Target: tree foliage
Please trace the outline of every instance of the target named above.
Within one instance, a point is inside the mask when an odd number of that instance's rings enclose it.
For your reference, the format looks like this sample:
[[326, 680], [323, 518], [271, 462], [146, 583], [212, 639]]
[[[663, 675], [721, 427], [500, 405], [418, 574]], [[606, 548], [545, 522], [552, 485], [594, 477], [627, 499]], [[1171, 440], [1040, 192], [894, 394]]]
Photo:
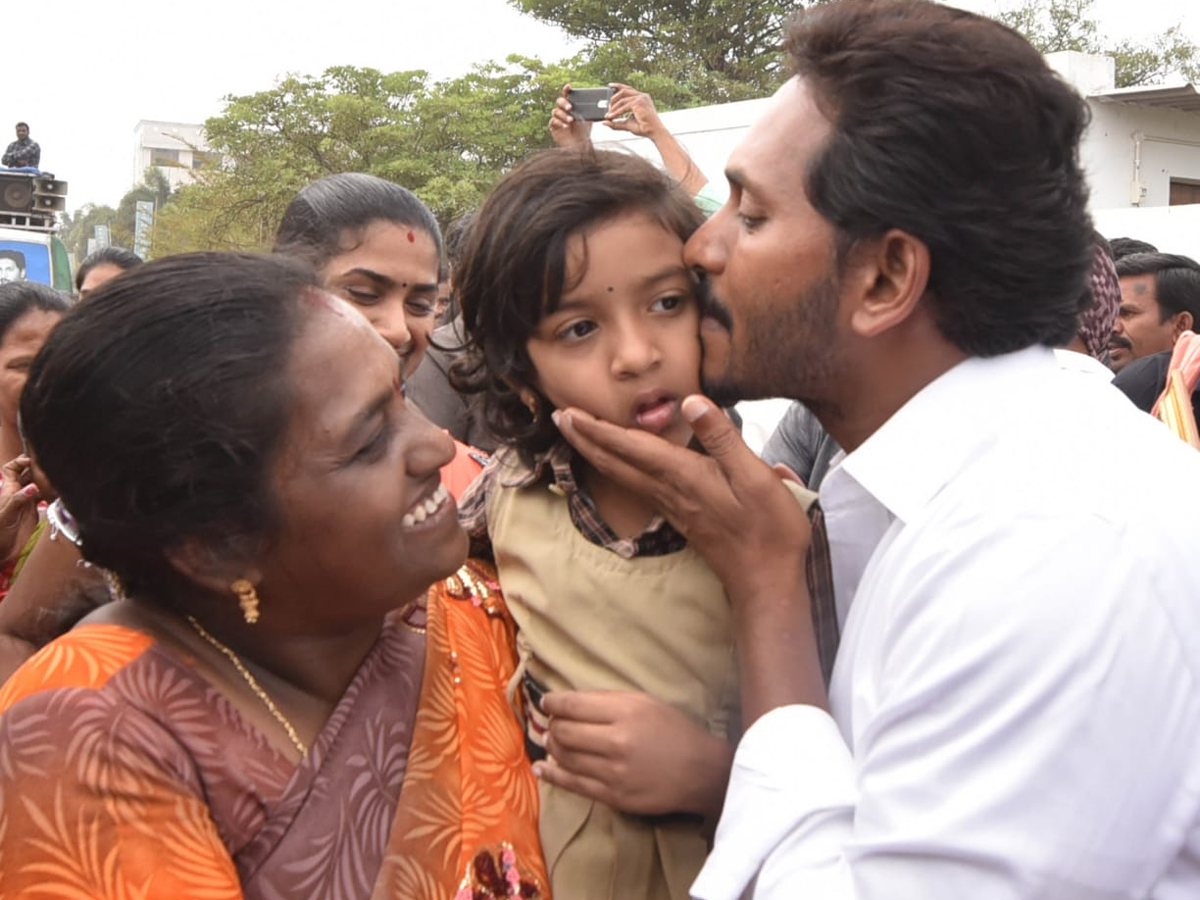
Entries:
[[316, 77], [289, 76], [270, 89], [250, 95], [226, 97], [224, 111], [204, 124], [208, 147], [223, 158], [221, 165], [199, 172], [197, 183], [183, 189], [160, 218], [155, 255], [191, 247], [267, 249], [286, 205], [303, 186], [324, 175], [347, 171], [371, 173], [407, 187], [423, 198], [443, 222], [477, 206], [503, 170], [532, 150], [548, 144], [546, 125], [553, 100], [566, 70], [513, 56], [508, 62], [478, 64], [463, 76], [431, 85], [425, 71], [388, 73], [351, 67], [335, 67]]
[[631, 74], [672, 79], [693, 102], [712, 103], [761, 96], [777, 87], [782, 68], [782, 25], [788, 14], [804, 5], [784, 0], [587, 0], [509, 0], [517, 8], [590, 43], [585, 52], [614, 75], [606, 80], [633, 81]]
[[1073, 51], [1113, 56], [1116, 63], [1116, 87], [1128, 87], [1152, 84], [1173, 77], [1182, 77], [1191, 82], [1200, 81], [1200, 47], [1186, 37], [1177, 24], [1145, 43], [1124, 39], [1114, 43], [1103, 38], [1093, 12], [1094, 0], [1026, 0], [1020, 6], [999, 11], [996, 18], [1023, 34], [1041, 52]]
[[[116, 210], [89, 209], [71, 224], [71, 234], [107, 215], [116, 239], [131, 240], [133, 201], [154, 192], [158, 209], [152, 254], [156, 256], [193, 249], [268, 249], [285, 207], [303, 186], [326, 174], [353, 170], [378, 175], [410, 188], [429, 204], [442, 223], [478, 206], [501, 174], [529, 152], [550, 145], [547, 123], [555, 96], [565, 82], [583, 86], [621, 81], [650, 92], [661, 110], [762, 96], [774, 90], [782, 76], [781, 46], [783, 20], [801, 4], [786, 0], [508, 0], [513, 5], [587, 42], [578, 55], [556, 62], [518, 56], [478, 64], [459, 77], [434, 82], [423, 70], [386, 72], [340, 65], [317, 75], [288, 75], [268, 90], [225, 98], [223, 110], [205, 123], [206, 142], [219, 163], [197, 171], [197, 182], [168, 197], [150, 183], [130, 193]], [[1118, 85], [1142, 84], [1178, 73], [1200, 81], [1200, 51], [1175, 27], [1146, 44], [1106, 42], [1092, 13], [1094, 0], [1016, 0], [1021, 3], [997, 16], [1027, 36], [1041, 51], [1071, 50], [1116, 55]]]
[[93, 237], [93, 228], [98, 225], [106, 225], [111, 229], [117, 217], [117, 212], [113, 207], [106, 205], [98, 205], [89, 203], [80, 208], [73, 217], [65, 216], [59, 234], [60, 238], [75, 260], [82, 260], [86, 254], [88, 238]]

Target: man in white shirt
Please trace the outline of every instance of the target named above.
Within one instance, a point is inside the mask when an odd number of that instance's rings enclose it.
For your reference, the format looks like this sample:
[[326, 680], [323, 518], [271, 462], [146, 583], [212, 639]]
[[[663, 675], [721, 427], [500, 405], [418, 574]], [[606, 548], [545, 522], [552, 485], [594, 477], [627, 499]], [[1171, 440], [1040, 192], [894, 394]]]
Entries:
[[[1200, 456], [1134, 408], [1107, 382], [1061, 370], [1051, 352], [1074, 335], [1080, 293], [1092, 259], [1092, 234], [1076, 147], [1087, 118], [1082, 101], [1020, 36], [976, 15], [918, 0], [818, 5], [788, 29], [794, 74], [728, 161], [731, 201], [688, 242], [686, 257], [707, 274], [711, 310], [703, 325], [706, 388], [717, 401], [778, 394], [804, 401], [848, 453], [821, 487], [843, 638], [828, 692], [817, 664], [805, 564], [809, 525], [767, 467], [755, 459], [709, 399], [689, 397], [680, 408], [710, 453], [702, 456], [569, 409], [555, 414], [563, 433], [601, 470], [651, 495], [722, 577], [734, 612], [746, 732], [738, 748], [713, 853], [691, 891], [702, 900], [801, 898], [879, 900], [1099, 900], [1200, 897]], [[1115, 479], [1137, 459], [1137, 484], [1121, 490]]]

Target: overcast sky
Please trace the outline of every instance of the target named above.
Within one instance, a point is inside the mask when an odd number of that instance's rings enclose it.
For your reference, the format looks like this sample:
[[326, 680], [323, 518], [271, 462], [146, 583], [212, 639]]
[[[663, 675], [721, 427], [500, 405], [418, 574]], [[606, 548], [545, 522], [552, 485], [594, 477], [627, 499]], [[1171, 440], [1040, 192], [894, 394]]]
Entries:
[[[32, 16], [21, 40], [13, 27], [4, 28], [4, 58], [20, 43], [27, 48], [7, 67], [0, 103], [0, 143], [10, 140], [12, 123], [25, 119], [42, 147], [42, 166], [69, 182], [69, 209], [90, 202], [115, 204], [132, 185], [134, 127], [140, 119], [197, 122], [222, 111], [221, 97], [269, 89], [280, 76], [290, 73], [316, 74], [333, 65], [371, 66], [385, 71], [424, 68], [438, 78], [459, 75], [474, 63], [518, 53], [559, 60], [575, 49], [562, 33], [517, 12], [503, 0], [207, 0], [189, 3], [135, 0], [104, 4], [89, 0], [63, 0]], [[1096, 9], [1104, 34], [1140, 38], [1181, 21], [1191, 40], [1200, 43], [1200, 11], [1185, 11], [1181, 0], [1096, 0]], [[999, 0], [959, 0], [958, 5], [988, 13]]]

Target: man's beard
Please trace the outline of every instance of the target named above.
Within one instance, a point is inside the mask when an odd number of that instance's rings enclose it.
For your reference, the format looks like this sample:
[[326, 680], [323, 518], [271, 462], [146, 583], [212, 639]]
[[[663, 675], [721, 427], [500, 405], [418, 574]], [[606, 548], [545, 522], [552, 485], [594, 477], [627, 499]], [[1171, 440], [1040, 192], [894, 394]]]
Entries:
[[[700, 293], [702, 315], [717, 321], [728, 334], [728, 355], [723, 372], [717, 375], [707, 373], [702, 358], [702, 386], [705, 394], [718, 404], [728, 406], [738, 401], [777, 397], [800, 400], [812, 406], [824, 406], [830, 404], [828, 389], [835, 379], [838, 368], [837, 333], [838, 285], [832, 272], [796, 295], [792, 302], [771, 308], [764, 305], [757, 308], [754, 316], [744, 316], [736, 323], [728, 307], [712, 293], [707, 282], [701, 282]], [[709, 345], [704, 343], [704, 357], [710, 354]], [[735, 331], [740, 326], [741, 338]]]

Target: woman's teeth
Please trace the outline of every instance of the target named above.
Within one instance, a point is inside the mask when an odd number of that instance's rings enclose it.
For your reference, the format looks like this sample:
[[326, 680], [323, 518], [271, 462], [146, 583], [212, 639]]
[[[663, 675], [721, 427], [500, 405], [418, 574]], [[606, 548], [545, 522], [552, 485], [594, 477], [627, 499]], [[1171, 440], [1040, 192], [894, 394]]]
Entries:
[[437, 512], [450, 496], [444, 485], [439, 485], [433, 494], [422, 503], [418, 505], [409, 513], [405, 514], [401, 523], [406, 527], [411, 527], [422, 522], [431, 515]]

